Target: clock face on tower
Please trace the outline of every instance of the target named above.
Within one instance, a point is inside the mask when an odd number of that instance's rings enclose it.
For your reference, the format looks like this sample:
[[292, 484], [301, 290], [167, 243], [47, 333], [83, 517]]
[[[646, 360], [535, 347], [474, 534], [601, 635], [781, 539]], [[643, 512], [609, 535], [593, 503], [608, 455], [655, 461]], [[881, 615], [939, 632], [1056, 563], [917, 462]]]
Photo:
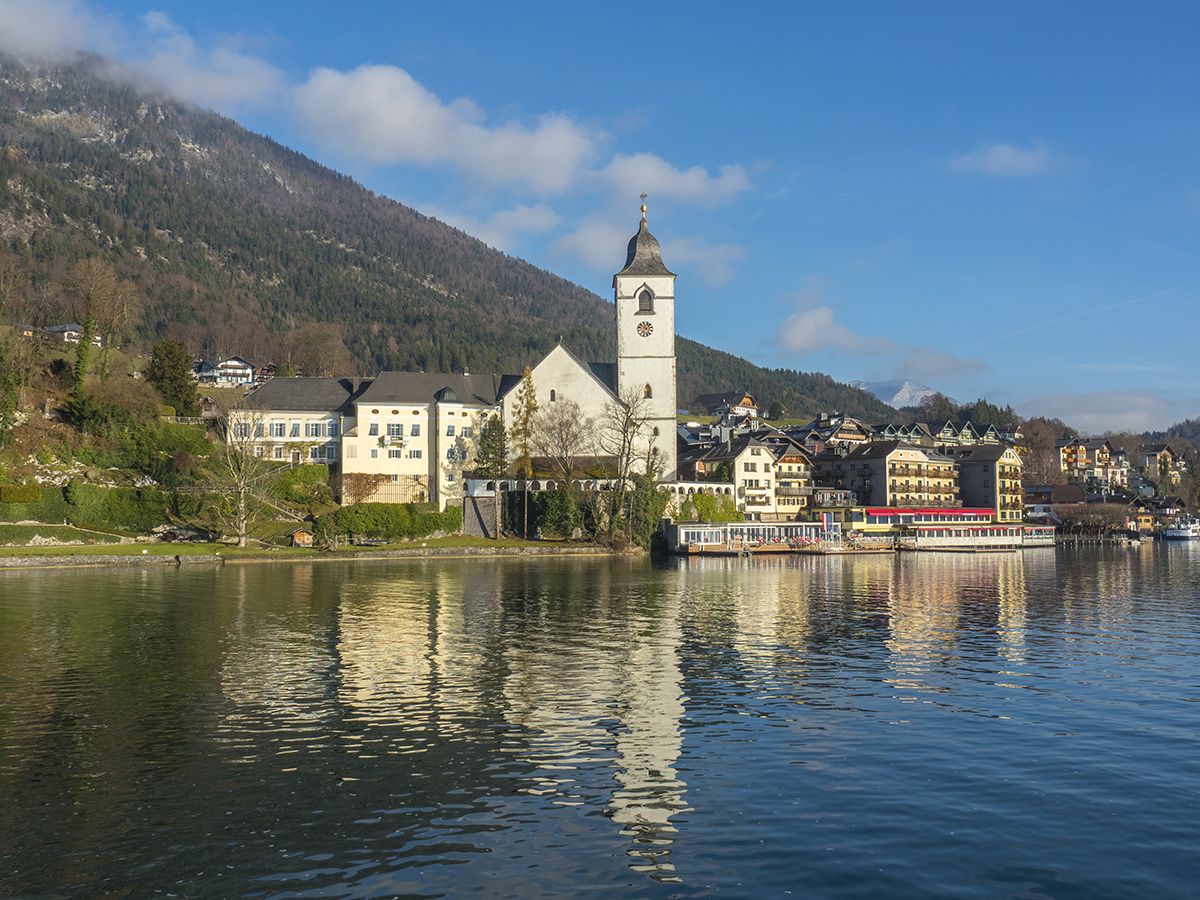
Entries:
[[653, 325], [647, 321], [642, 321], [637, 326], [637, 333], [643, 337], [647, 337], [651, 335], [653, 331]]

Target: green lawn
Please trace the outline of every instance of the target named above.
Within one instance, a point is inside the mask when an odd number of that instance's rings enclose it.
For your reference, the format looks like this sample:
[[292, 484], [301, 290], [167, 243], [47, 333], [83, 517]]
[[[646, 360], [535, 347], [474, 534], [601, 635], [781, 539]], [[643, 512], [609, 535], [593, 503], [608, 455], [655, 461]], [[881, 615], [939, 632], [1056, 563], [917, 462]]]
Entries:
[[285, 547], [266, 548], [257, 546], [243, 549], [227, 544], [181, 542], [173, 543], [131, 544], [54, 547], [0, 547], [0, 558], [9, 557], [41, 556], [50, 557], [99, 555], [108, 556], [198, 556], [218, 554], [229, 559], [317, 558], [342, 557], [352, 558], [356, 555], [384, 551], [407, 550], [426, 548], [505, 548], [571, 546], [591, 546], [547, 541], [526, 541], [515, 538], [507, 538], [497, 541], [467, 535], [455, 535], [439, 538], [365, 547], [343, 546], [335, 553], [316, 549]]
[[85, 544], [118, 544], [121, 538], [117, 535], [104, 533], [62, 525], [37, 524], [33, 525], [0, 523], [0, 545], [11, 545], [24, 546], [35, 537], [50, 538], [61, 541], [79, 541]]

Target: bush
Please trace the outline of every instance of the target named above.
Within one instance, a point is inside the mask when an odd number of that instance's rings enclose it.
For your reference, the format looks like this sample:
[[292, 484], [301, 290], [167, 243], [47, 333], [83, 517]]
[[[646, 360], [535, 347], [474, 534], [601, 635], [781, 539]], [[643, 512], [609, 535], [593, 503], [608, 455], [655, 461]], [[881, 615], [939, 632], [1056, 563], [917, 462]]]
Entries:
[[393, 541], [411, 539], [431, 534], [437, 531], [454, 532], [461, 530], [462, 522], [461, 510], [452, 508], [443, 513], [415, 504], [362, 503], [344, 507], [316, 520], [315, 531], [321, 536], [348, 535]]
[[323, 464], [308, 464], [294, 467], [286, 470], [281, 474], [279, 482], [279, 496], [285, 501], [300, 505], [327, 504], [332, 502], [332, 492], [329, 485], [329, 467]]
[[40, 488], [37, 498], [26, 502], [0, 502], [0, 521], [35, 521], [53, 524], [60, 524], [67, 520], [69, 515], [69, 507], [65, 499], [63, 489], [56, 487]]
[[0, 503], [35, 503], [41, 500], [42, 488], [35, 484], [13, 484], [11, 485], [0, 485]]

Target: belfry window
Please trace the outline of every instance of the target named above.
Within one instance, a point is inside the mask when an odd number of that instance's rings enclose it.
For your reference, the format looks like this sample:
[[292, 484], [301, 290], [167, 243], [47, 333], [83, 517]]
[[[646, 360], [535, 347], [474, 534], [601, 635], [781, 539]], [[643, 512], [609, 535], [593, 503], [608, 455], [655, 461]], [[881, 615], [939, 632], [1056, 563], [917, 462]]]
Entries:
[[550, 392], [550, 402], [556, 402], [556, 391], [552, 389]]
[[643, 398], [648, 399], [652, 398], [652, 389], [650, 385], [646, 384], [643, 389]]
[[643, 289], [638, 296], [638, 313], [654, 313], [654, 302], [652, 293], [647, 289]]

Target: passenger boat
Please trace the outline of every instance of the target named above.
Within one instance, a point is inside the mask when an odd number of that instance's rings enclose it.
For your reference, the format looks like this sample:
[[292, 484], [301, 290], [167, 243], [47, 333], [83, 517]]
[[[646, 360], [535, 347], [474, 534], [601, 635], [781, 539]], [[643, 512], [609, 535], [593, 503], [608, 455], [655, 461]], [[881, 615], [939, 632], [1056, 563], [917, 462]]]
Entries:
[[1187, 540], [1200, 539], [1200, 519], [1192, 518], [1178, 521], [1176, 524], [1165, 529], [1163, 533], [1164, 538], [1170, 540]]
[[947, 524], [910, 526], [902, 533], [899, 545], [901, 549], [921, 551], [985, 552], [999, 552], [1014, 551], [1024, 546], [1024, 526], [1018, 523], [1014, 524], [993, 523], [984, 525], [963, 525]]
[[1022, 546], [1027, 547], [1055, 546], [1056, 527], [1052, 525], [1023, 525]]

